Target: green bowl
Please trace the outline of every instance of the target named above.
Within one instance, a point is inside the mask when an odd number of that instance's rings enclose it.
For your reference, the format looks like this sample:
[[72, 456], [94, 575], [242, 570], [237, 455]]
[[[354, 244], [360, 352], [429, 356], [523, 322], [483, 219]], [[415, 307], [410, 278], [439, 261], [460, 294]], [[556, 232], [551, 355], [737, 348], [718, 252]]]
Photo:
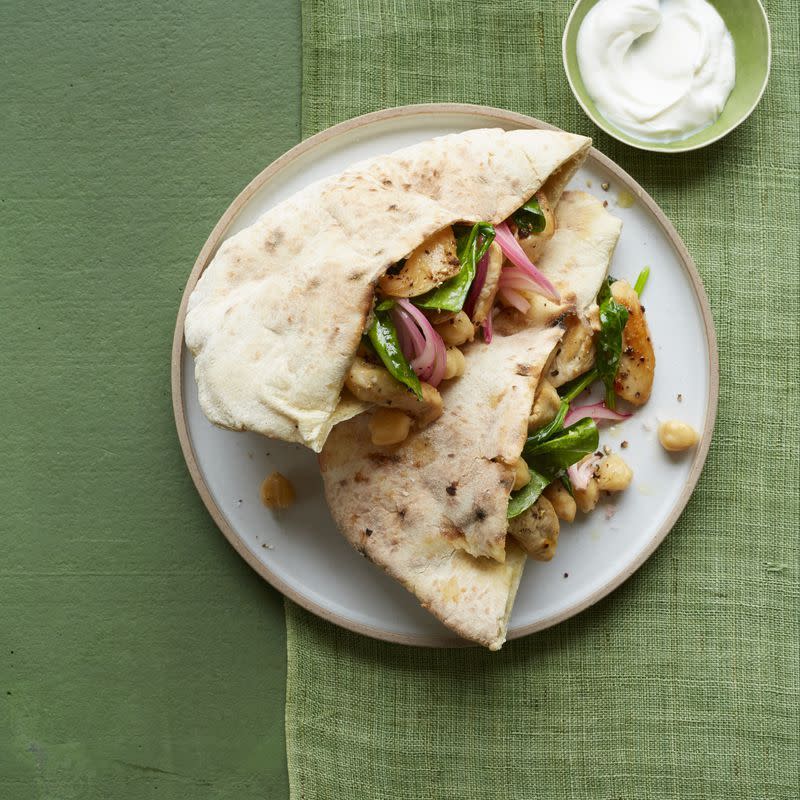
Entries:
[[769, 25], [765, 11], [759, 0], [709, 0], [723, 19], [734, 40], [736, 67], [736, 82], [720, 117], [711, 125], [687, 138], [671, 142], [655, 142], [639, 139], [617, 128], [601, 115], [586, 89], [579, 70], [576, 48], [578, 30], [587, 13], [600, 0], [577, 0], [569, 17], [563, 35], [563, 61], [568, 81], [576, 99], [593, 122], [616, 139], [637, 148], [650, 151], [676, 153], [701, 148], [723, 137], [747, 119], [759, 102], [767, 85], [771, 60], [771, 39]]

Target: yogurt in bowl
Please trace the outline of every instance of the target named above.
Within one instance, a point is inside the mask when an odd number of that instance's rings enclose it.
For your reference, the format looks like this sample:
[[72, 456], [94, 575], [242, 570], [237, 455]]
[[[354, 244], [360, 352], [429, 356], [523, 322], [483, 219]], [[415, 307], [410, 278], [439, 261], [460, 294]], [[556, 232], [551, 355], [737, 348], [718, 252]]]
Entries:
[[598, 127], [623, 143], [652, 152], [683, 152], [703, 147], [720, 139], [743, 122], [754, 110], [767, 87], [771, 58], [770, 31], [766, 13], [758, 0], [576, 0], [563, 33], [563, 62], [568, 82], [579, 104]]
[[719, 13], [705, 0], [600, 0], [586, 15], [578, 31], [577, 52], [579, 68], [587, 90], [601, 114], [622, 130], [642, 139], [663, 142], [686, 138], [711, 125], [718, 119], [735, 84], [736, 71], [733, 39]]

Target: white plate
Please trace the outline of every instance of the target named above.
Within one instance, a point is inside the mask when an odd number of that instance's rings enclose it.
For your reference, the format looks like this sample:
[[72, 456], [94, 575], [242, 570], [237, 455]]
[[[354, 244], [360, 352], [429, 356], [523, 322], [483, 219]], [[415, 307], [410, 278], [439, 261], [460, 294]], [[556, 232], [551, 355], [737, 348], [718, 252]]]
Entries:
[[[173, 396], [177, 425], [186, 460], [203, 501], [234, 548], [270, 583], [304, 607], [344, 627], [384, 639], [422, 645], [463, 644], [417, 604], [416, 599], [351, 548], [335, 528], [325, 503], [315, 455], [302, 447], [212, 427], [199, 409], [191, 356], [183, 345], [183, 322], [187, 297], [220, 243], [308, 183], [337, 172], [360, 160], [439, 135], [481, 127], [547, 127], [535, 120], [498, 109], [460, 105], [428, 105], [386, 110], [348, 121], [307, 140], [266, 168], [236, 199], [211, 234], [188, 281], [176, 329], [173, 353]], [[695, 267], [675, 231], [653, 200], [622, 170], [595, 150], [570, 185], [609, 201], [609, 209], [625, 222], [611, 268], [612, 275], [633, 280], [645, 265], [652, 268], [644, 299], [657, 357], [657, 372], [651, 401], [630, 420], [600, 434], [602, 441], [617, 450], [624, 439], [630, 444], [623, 454], [635, 472], [634, 484], [619, 497], [612, 517], [601, 508], [574, 524], [563, 524], [556, 557], [549, 563], [528, 561], [511, 619], [508, 638], [518, 637], [568, 618], [605, 596], [646, 560], [675, 522], [697, 481], [710, 443], [717, 402], [717, 349], [707, 300]], [[682, 418], [704, 433], [695, 452], [673, 457], [662, 451], [656, 433], [658, 419]], [[259, 486], [266, 475], [277, 469], [290, 478], [299, 497], [293, 508], [276, 516], [260, 503]], [[617, 206], [621, 190], [637, 197], [631, 208]]]

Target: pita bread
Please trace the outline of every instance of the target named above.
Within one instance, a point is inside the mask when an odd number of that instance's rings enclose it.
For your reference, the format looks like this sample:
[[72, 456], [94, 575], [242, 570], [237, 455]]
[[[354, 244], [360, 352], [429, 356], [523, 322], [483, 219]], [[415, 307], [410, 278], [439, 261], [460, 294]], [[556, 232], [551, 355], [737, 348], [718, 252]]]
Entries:
[[375, 282], [391, 266], [440, 229], [457, 222], [502, 221], [543, 186], [553, 203], [588, 153], [590, 139], [558, 131], [481, 129], [438, 138], [359, 164], [344, 172], [313, 184], [264, 214], [257, 222], [224, 242], [190, 295], [185, 325], [186, 342], [195, 358], [195, 373], [202, 410], [214, 424], [237, 430], [252, 430], [274, 438], [300, 442], [319, 452], [334, 422], [363, 410], [364, 404], [352, 403], [337, 410], [344, 379], [351, 364], [371, 308]]
[[[367, 414], [335, 427], [322, 452], [321, 462], [327, 500], [340, 530], [352, 544], [418, 597], [423, 606], [463, 637], [497, 650], [502, 645], [526, 555], [511, 537], [507, 537], [507, 506], [514, 471], [527, 431], [527, 418], [542, 367], [563, 333], [562, 328], [538, 328], [527, 318], [509, 308], [496, 317], [496, 336], [491, 345], [475, 343], [464, 348], [467, 371], [461, 379], [442, 385], [445, 411], [439, 420], [394, 449], [371, 446]], [[583, 192], [565, 192], [556, 211], [557, 231], [546, 245], [538, 264], [578, 312], [588, 312], [607, 273], [622, 223], [607, 212], [601, 201]], [[478, 520], [477, 507], [487, 514]], [[454, 480], [454, 494], [446, 491]]]
[[427, 609], [459, 634], [496, 650], [502, 644], [524, 557], [516, 546], [506, 548], [507, 508], [517, 462], [527, 434], [527, 420], [541, 372], [562, 334], [560, 327], [543, 330], [528, 328], [508, 336], [497, 335], [490, 346], [478, 341], [464, 348], [468, 371], [459, 379], [442, 385], [445, 414], [423, 430], [413, 432], [401, 446], [379, 447], [371, 444], [368, 413], [335, 426], [322, 451], [320, 462], [327, 500], [337, 525], [350, 543], [415, 594]]

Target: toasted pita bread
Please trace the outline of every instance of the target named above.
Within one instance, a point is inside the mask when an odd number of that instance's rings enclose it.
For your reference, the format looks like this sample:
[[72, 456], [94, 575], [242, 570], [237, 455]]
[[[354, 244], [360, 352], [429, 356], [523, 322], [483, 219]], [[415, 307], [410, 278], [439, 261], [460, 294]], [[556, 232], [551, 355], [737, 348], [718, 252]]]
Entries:
[[214, 424], [237, 430], [252, 430], [274, 438], [300, 442], [319, 451], [334, 423], [364, 409], [364, 404], [352, 402], [337, 410], [344, 380], [353, 359], [372, 305], [375, 282], [384, 272], [436, 232], [456, 222], [501, 222], [542, 187], [554, 203], [588, 152], [590, 139], [558, 131], [481, 129], [435, 139], [361, 163], [340, 174], [315, 183], [270, 210], [255, 223], [224, 242], [191, 293], [185, 323], [186, 342], [194, 356], [200, 405]]
[[[466, 375], [442, 387], [446, 410], [440, 419], [395, 448], [377, 448], [371, 444], [366, 414], [334, 427], [320, 458], [328, 503], [339, 528], [352, 544], [417, 596], [423, 606], [461, 636], [496, 650], [502, 645], [526, 555], [508, 536], [507, 506], [514, 472], [527, 432], [527, 419], [542, 369], [563, 334], [561, 327], [539, 328], [528, 318], [510, 309], [497, 316], [493, 344], [474, 343], [465, 347]], [[588, 313], [606, 274], [622, 226], [597, 199], [582, 192], [565, 192], [556, 213], [558, 229], [539, 259], [539, 266], [569, 300], [572, 312]]]
[[508, 336], [497, 335], [490, 346], [478, 341], [464, 348], [469, 370], [460, 378], [442, 387], [446, 413], [425, 429], [413, 432], [400, 447], [378, 447], [371, 443], [367, 413], [335, 426], [319, 457], [327, 499], [337, 525], [350, 543], [414, 593], [426, 608], [459, 634], [495, 648], [502, 644], [511, 604], [524, 560], [515, 547], [506, 550], [507, 506], [514, 479], [514, 469], [527, 435], [527, 420], [541, 372], [562, 333], [560, 327], [543, 330], [528, 328]]

